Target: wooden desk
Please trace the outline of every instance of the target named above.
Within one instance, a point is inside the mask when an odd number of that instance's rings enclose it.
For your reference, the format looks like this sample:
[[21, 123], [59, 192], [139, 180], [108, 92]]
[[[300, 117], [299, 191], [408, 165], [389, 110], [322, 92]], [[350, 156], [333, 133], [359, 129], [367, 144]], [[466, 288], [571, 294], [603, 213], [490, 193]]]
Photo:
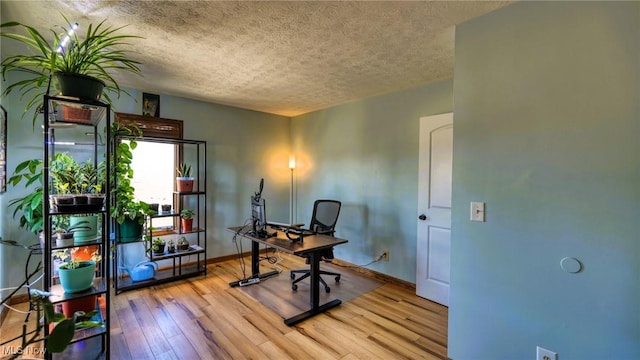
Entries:
[[[251, 278], [258, 278], [262, 279], [268, 277], [278, 274], [278, 272], [274, 271], [264, 274], [260, 274], [259, 269], [259, 245], [263, 244], [287, 253], [309, 258], [310, 264], [310, 308], [309, 310], [284, 320], [285, 325], [291, 326], [315, 315], [341, 304], [341, 300], [335, 299], [327, 303], [319, 305], [320, 277], [320, 266], [321, 254], [325, 250], [341, 244], [347, 243], [347, 240], [325, 235], [311, 235], [305, 236], [301, 242], [299, 241], [294, 242], [290, 240], [279, 230], [276, 237], [266, 238], [260, 238], [249, 234], [250, 228], [246, 227], [229, 227], [227, 230], [252, 241], [252, 271]], [[231, 282], [230, 286], [238, 286], [238, 282]], [[275, 231], [275, 228], [268, 231]]]

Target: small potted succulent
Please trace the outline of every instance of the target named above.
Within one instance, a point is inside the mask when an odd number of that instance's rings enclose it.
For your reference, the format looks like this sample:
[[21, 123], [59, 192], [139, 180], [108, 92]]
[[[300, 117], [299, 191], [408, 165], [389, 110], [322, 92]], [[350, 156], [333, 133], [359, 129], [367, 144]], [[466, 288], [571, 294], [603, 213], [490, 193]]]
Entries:
[[179, 251], [185, 251], [189, 249], [189, 245], [190, 245], [186, 237], [183, 236], [179, 238], [177, 242], [177, 247]]
[[176, 250], [176, 245], [174, 241], [173, 240], [169, 240], [167, 244], [167, 252], [170, 253], [174, 253]]
[[182, 230], [184, 232], [191, 232], [193, 228], [193, 219], [194, 211], [190, 209], [182, 209], [180, 213], [181, 218]]
[[193, 192], [194, 179], [191, 175], [191, 166], [185, 163], [181, 163], [179, 167], [175, 169], [177, 173], [176, 182], [176, 187], [178, 192]]

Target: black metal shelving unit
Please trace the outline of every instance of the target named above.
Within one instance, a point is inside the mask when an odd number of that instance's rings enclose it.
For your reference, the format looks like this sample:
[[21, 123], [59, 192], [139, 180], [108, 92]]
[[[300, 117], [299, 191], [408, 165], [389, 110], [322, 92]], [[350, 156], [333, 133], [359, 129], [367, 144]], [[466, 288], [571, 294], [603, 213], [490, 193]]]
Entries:
[[[123, 248], [132, 244], [144, 244], [148, 260], [156, 262], [160, 261], [160, 268], [151, 279], [139, 281], [133, 281], [127, 274], [118, 272], [113, 281], [116, 295], [126, 291], [169, 282], [206, 274], [206, 221], [207, 217], [206, 200], [206, 142], [198, 140], [174, 139], [151, 137], [142, 137], [135, 140], [177, 145], [184, 157], [188, 158], [187, 162], [194, 163], [194, 189], [190, 192], [177, 192], [174, 182], [173, 201], [176, 211], [168, 212], [159, 212], [147, 218], [145, 234], [152, 240], [154, 235], [153, 221], [162, 218], [173, 218], [173, 235], [178, 236], [189, 236], [195, 238], [195, 242], [190, 241], [190, 249], [169, 253], [165, 250], [164, 254], [155, 254], [148, 248], [151, 244], [143, 239], [122, 243], [113, 238], [113, 268], [117, 270], [121, 262], [124, 250]], [[180, 212], [186, 205], [195, 208], [194, 225], [193, 231], [185, 233], [180, 225]], [[166, 230], [162, 235], [167, 235]]]
[[[101, 357], [109, 359], [110, 333], [110, 302], [109, 279], [110, 272], [109, 249], [109, 235], [110, 188], [109, 181], [105, 181], [103, 206], [95, 208], [84, 207], [54, 208], [49, 196], [52, 192], [51, 176], [49, 172], [50, 159], [56, 152], [56, 132], [66, 132], [70, 128], [81, 126], [86, 127], [93, 133], [93, 165], [98, 167], [100, 154], [104, 155], [105, 164], [109, 163], [110, 146], [108, 140], [110, 136], [111, 114], [110, 105], [97, 101], [86, 101], [70, 97], [44, 95], [44, 117], [43, 186], [44, 244], [43, 248], [44, 266], [44, 290], [52, 294], [49, 298], [53, 304], [57, 306], [63, 303], [95, 295], [98, 314], [92, 319], [104, 322], [102, 326], [76, 330], [70, 345], [63, 353], [57, 354], [45, 352], [45, 359], [81, 359]], [[56, 250], [84, 249], [91, 246], [97, 247], [102, 258], [96, 265], [96, 273], [91, 289], [78, 293], [66, 293], [60, 284], [56, 284], [53, 255]], [[53, 239], [53, 219], [59, 216], [78, 215], [97, 214], [101, 221], [98, 235], [95, 239], [68, 246], [58, 247]], [[63, 106], [89, 113], [89, 118], [85, 121], [65, 115], [59, 110]], [[105, 166], [105, 179], [109, 179], [109, 166]], [[49, 324], [44, 325], [45, 336], [50, 333]]]

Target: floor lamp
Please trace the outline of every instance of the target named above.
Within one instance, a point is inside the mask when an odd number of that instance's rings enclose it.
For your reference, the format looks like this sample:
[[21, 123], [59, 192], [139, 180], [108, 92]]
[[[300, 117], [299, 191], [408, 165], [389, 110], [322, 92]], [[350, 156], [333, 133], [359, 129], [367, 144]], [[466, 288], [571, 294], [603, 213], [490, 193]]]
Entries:
[[291, 172], [290, 183], [290, 213], [289, 224], [293, 224], [294, 222], [294, 177], [295, 161], [295, 157], [291, 154], [289, 161], [289, 168]]

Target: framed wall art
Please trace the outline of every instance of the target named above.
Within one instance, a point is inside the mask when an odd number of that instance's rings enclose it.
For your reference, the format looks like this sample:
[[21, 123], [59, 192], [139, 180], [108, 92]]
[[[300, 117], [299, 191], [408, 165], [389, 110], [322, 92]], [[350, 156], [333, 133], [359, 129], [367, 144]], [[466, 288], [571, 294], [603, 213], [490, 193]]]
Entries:
[[143, 108], [142, 115], [147, 116], [160, 117], [160, 99], [159, 95], [153, 94], [143, 93]]

